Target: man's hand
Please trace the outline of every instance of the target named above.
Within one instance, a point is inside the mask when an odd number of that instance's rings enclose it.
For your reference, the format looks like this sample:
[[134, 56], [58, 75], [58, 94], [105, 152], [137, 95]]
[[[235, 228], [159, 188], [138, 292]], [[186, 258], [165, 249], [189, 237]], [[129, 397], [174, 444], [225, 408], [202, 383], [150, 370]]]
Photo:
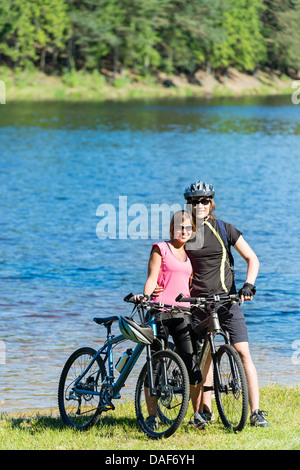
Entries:
[[157, 284], [152, 294], [151, 293], [151, 297], [158, 297], [161, 293], [164, 290], [162, 286], [160, 286]]

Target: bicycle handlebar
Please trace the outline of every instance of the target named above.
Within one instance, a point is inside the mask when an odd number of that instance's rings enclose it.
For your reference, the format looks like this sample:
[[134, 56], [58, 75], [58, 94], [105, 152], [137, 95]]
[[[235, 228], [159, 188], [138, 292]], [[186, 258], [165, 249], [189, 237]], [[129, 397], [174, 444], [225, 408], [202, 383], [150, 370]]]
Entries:
[[165, 304], [161, 302], [155, 302], [147, 300], [145, 301], [141, 299], [139, 300], [135, 300], [134, 297], [135, 297], [133, 293], [131, 293], [122, 299], [126, 302], [132, 303], [136, 305], [141, 305], [142, 307], [149, 308], [154, 308], [152, 307], [161, 308], [165, 308], [173, 310], [173, 311], [178, 310], [185, 312], [190, 313], [190, 308], [176, 305], [173, 305]]
[[232, 303], [238, 302], [240, 299], [238, 294], [232, 294], [230, 295], [226, 294], [216, 295], [208, 297], [199, 298], [193, 297], [184, 297], [183, 294], [179, 294], [176, 298], [176, 302], [187, 302], [194, 305], [204, 306], [208, 304], [210, 304], [214, 302], [224, 302], [229, 301]]
[[[174, 301], [184, 303], [184, 302], [192, 304], [193, 306], [204, 307], [207, 305], [217, 302], [227, 302], [236, 303], [240, 301], [240, 298], [238, 294], [225, 294], [217, 295], [206, 297], [184, 297], [183, 294], [179, 294]], [[178, 311], [182, 311], [190, 314], [192, 310], [188, 307], [184, 307], [179, 305], [173, 305], [165, 304], [161, 302], [155, 302], [147, 300], [145, 301], [141, 299], [136, 301], [134, 293], [131, 293], [124, 297], [124, 301], [138, 305], [147, 309], [154, 308], [162, 309], [164, 308], [169, 309], [174, 312]]]

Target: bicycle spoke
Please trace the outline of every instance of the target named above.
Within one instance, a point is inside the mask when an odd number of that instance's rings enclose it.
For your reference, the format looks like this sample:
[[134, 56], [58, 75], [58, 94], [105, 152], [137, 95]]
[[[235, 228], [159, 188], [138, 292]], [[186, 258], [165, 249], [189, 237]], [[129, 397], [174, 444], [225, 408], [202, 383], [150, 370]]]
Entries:
[[[184, 364], [179, 356], [171, 351], [159, 351], [152, 356], [152, 360], [154, 380], [157, 396], [150, 396], [147, 364], [143, 367], [138, 380], [135, 398], [136, 413], [138, 421], [143, 431], [151, 438], [157, 438], [168, 437], [176, 431], [184, 418], [187, 409], [189, 398], [189, 384], [188, 375]], [[150, 420], [148, 416], [153, 416]], [[166, 362], [165, 358], [169, 359]]]
[[229, 427], [236, 431], [242, 430], [246, 423], [248, 410], [248, 393], [246, 377], [240, 357], [233, 347], [229, 345], [224, 345], [220, 347], [217, 356], [219, 374], [221, 381], [219, 384], [217, 369], [214, 370], [214, 384], [216, 400], [219, 413], [223, 423], [227, 427]]
[[[60, 413], [63, 420], [66, 424], [81, 429], [85, 429], [96, 422], [100, 413], [99, 408], [99, 395], [94, 395], [88, 392], [99, 392], [102, 381], [105, 375], [105, 368], [102, 359], [98, 358], [92, 365], [88, 372], [82, 376], [82, 375], [97, 352], [90, 348], [82, 348], [71, 355], [62, 372], [58, 392], [58, 398]], [[80, 376], [80, 381], [76, 382]]]

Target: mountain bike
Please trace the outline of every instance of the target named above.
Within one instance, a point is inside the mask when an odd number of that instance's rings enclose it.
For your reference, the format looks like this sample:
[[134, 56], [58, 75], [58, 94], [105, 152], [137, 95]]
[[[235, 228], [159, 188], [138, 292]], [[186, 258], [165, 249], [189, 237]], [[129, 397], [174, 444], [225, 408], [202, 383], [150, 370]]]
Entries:
[[[204, 333], [204, 339], [199, 352], [199, 362], [200, 370], [203, 371], [209, 352], [211, 353], [213, 368], [213, 387], [205, 387], [205, 391], [212, 390], [214, 391], [216, 403], [220, 418], [225, 427], [235, 431], [241, 431], [246, 425], [248, 413], [248, 389], [246, 375], [242, 361], [237, 351], [230, 343], [229, 334], [221, 329], [218, 311], [230, 308], [231, 304], [238, 303], [240, 299], [237, 294], [231, 295], [220, 295], [204, 298], [186, 298], [181, 293], [176, 299], [177, 302], [189, 302], [193, 307], [197, 307], [206, 310], [208, 316], [195, 328], [196, 334]], [[224, 339], [224, 343], [217, 347], [216, 340], [218, 334]]]
[[[146, 348], [146, 362], [139, 375], [135, 393], [135, 409], [137, 420], [142, 430], [151, 438], [157, 439], [170, 436], [177, 430], [184, 418], [188, 407], [189, 399], [189, 380], [187, 371], [183, 361], [178, 354], [166, 348], [163, 342], [158, 340], [155, 335], [156, 326], [153, 317], [147, 314], [152, 307], [173, 309], [173, 306], [166, 306], [160, 303], [135, 301], [133, 294], [129, 294], [123, 301], [134, 303], [133, 311], [129, 317], [110, 316], [92, 319], [98, 324], [106, 328], [106, 340], [103, 346], [97, 351], [90, 347], [84, 347], [77, 350], [67, 360], [60, 377], [58, 389], [58, 404], [62, 420], [65, 424], [80, 430], [84, 430], [96, 424], [102, 413], [115, 409], [114, 400], [121, 398], [120, 392], [142, 353]], [[113, 348], [129, 338], [121, 334], [117, 336], [112, 334], [112, 326], [116, 321], [123, 325], [124, 319], [135, 326], [137, 335], [149, 334], [149, 327], [153, 333], [153, 341], [159, 341], [160, 350], [151, 354], [151, 343], [146, 344], [142, 339], [135, 338], [135, 342], [140, 341], [133, 350], [127, 349], [118, 362], [114, 361]], [[157, 417], [155, 426], [150, 422], [148, 414], [149, 399], [155, 400], [157, 404]], [[140, 323], [134, 322], [133, 316], [138, 312]], [[115, 378], [114, 363], [119, 373], [118, 379]]]

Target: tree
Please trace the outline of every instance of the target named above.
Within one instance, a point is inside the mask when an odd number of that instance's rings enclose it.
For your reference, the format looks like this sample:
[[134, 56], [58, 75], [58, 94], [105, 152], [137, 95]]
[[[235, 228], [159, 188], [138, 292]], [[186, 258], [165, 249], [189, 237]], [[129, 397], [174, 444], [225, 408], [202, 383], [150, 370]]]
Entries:
[[300, 57], [299, 53], [300, 47], [300, 37], [299, 33], [300, 15], [300, 0], [264, 0], [264, 13], [262, 18], [264, 26], [264, 34], [266, 38], [268, 53], [268, 58], [267, 63], [271, 68], [287, 70], [290, 67], [300, 71]]
[[43, 71], [45, 64], [45, 55], [48, 49], [52, 54], [64, 48], [66, 35], [69, 27], [69, 21], [66, 12], [65, 4], [63, 0], [7, 0], [9, 1], [1, 0], [0, 6], [2, 11], [6, 11], [5, 22], [1, 36], [1, 50], [4, 55], [12, 60], [15, 65], [23, 66], [31, 62], [35, 62], [40, 56], [40, 66]]
[[266, 56], [266, 48], [262, 32], [262, 25], [260, 19], [260, 15], [262, 11], [262, 4], [261, 0], [228, 0], [228, 8], [223, 11], [221, 24], [225, 31], [226, 36], [226, 40], [220, 43], [216, 42], [213, 47], [212, 58], [213, 65], [216, 67], [220, 65], [225, 67], [234, 66], [241, 70], [252, 71], [257, 65], [265, 60]]
[[224, 3], [226, 6], [226, 1], [222, 2], [218, 0], [191, 0], [187, 2], [184, 0], [171, 0], [167, 6], [165, 16], [166, 21], [162, 25], [162, 29], [160, 35], [162, 39], [161, 46], [161, 54], [164, 59], [164, 65], [167, 71], [171, 72], [175, 69], [192, 72], [198, 67], [209, 60], [210, 52], [213, 44], [217, 39], [220, 43], [223, 39], [222, 26], [219, 25], [218, 19], [221, 13]]

